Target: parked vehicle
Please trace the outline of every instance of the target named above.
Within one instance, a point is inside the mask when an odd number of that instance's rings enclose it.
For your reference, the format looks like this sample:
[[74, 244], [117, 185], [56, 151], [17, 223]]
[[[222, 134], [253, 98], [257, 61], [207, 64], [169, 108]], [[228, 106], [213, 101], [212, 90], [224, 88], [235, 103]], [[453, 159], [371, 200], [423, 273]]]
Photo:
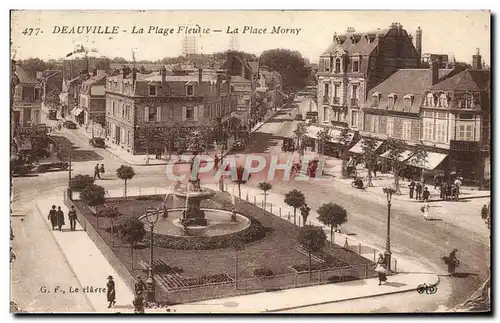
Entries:
[[76, 123], [72, 122], [74, 121], [67, 120], [65, 122], [64, 120], [63, 126], [68, 129], [76, 129], [77, 127]]
[[94, 147], [99, 148], [105, 148], [106, 146], [104, 139], [105, 138], [96, 137], [89, 139], [89, 144]]
[[39, 159], [37, 163], [35, 163], [36, 167], [36, 169], [39, 173], [43, 173], [49, 170], [54, 169], [64, 170], [68, 169], [69, 165], [67, 162], [62, 162], [55, 154], [51, 154], [49, 157], [41, 158]]
[[238, 140], [234, 142], [232, 148], [233, 151], [241, 151], [245, 149], [245, 146], [243, 142], [244, 141]]
[[33, 164], [29, 163], [25, 163], [21, 161], [15, 161], [12, 166], [12, 174], [15, 176], [24, 176], [32, 171], [32, 170], [35, 166]]

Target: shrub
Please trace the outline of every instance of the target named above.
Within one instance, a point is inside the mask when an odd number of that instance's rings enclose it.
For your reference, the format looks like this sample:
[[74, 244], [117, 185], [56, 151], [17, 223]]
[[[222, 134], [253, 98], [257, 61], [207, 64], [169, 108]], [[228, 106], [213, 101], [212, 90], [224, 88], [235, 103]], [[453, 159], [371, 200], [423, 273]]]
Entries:
[[93, 184], [94, 184], [94, 179], [92, 176], [79, 174], [77, 175], [71, 179], [70, 188], [74, 191], [81, 191], [87, 187]]
[[274, 272], [271, 269], [267, 268], [257, 268], [253, 270], [253, 276], [258, 277], [269, 277], [274, 276]]
[[103, 204], [105, 201], [105, 189], [98, 185], [92, 184], [84, 188], [80, 193], [80, 199], [87, 204], [91, 206], [97, 206]]

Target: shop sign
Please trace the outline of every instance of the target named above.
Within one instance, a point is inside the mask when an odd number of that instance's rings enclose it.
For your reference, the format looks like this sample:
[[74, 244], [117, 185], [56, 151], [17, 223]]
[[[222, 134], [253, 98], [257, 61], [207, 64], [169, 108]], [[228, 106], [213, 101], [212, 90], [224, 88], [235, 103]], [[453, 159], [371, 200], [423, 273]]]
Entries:
[[450, 140], [450, 150], [461, 151], [478, 151], [479, 149], [479, 143], [475, 141], [466, 141], [454, 140]]

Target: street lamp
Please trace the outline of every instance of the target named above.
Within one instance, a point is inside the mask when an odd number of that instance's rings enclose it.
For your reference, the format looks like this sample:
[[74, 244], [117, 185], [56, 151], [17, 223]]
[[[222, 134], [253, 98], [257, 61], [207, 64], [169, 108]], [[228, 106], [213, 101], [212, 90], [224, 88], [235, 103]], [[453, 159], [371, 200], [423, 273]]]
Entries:
[[146, 219], [150, 226], [150, 263], [148, 277], [146, 282], [147, 284], [147, 288], [148, 292], [147, 296], [148, 302], [155, 302], [155, 286], [153, 278], [154, 275], [153, 270], [153, 243], [154, 225], [158, 222], [159, 218], [159, 214], [163, 212], [163, 208], [148, 208], [146, 211]]
[[68, 190], [67, 188], [68, 196], [69, 200], [72, 200], [71, 180], [72, 178], [71, 174], [72, 168], [72, 160], [71, 147], [69, 147], [68, 150], [69, 155], [68, 172]]
[[388, 209], [387, 218], [387, 226], [386, 245], [386, 249], [384, 253], [386, 263], [389, 271], [391, 270], [391, 261], [390, 240], [390, 218], [391, 202], [392, 196], [395, 192], [396, 191], [394, 188], [390, 187], [385, 187], [382, 191], [386, 194], [387, 200]]

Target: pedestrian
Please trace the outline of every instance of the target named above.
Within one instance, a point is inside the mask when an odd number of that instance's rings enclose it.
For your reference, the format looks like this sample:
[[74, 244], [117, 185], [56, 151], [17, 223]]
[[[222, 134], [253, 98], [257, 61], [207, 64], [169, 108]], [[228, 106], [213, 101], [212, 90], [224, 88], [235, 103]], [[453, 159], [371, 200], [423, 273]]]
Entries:
[[214, 162], [214, 168], [217, 172], [219, 168], [219, 164], [220, 160], [218, 155], [216, 154], [215, 153]]
[[428, 187], [425, 187], [425, 188], [422, 194], [422, 199], [423, 197], [424, 202], [428, 202], [430, 195], [430, 191], [429, 193]]
[[454, 275], [456, 269], [459, 265], [460, 263], [456, 256], [456, 252], [458, 251], [455, 247], [448, 256], [443, 256], [442, 259], [444, 261], [448, 268], [448, 272], [450, 276]]
[[426, 200], [421, 208], [421, 212], [423, 213], [424, 219], [425, 220], [427, 221], [429, 218], [429, 213], [430, 207], [428, 202]]
[[69, 212], [68, 211], [68, 216], [70, 224], [70, 229], [71, 231], [75, 231], [76, 227], [76, 223], [77, 215], [74, 205], [71, 205], [71, 208]]
[[457, 195], [458, 191], [457, 185], [454, 182], [451, 186], [451, 200], [454, 201], [458, 201]]
[[94, 171], [94, 179], [95, 181], [96, 177], [100, 179], [101, 179], [100, 174], [100, 169], [99, 164], [96, 164]]
[[62, 226], [65, 225], [64, 217], [64, 213], [61, 208], [61, 206], [58, 206], [58, 208], [56, 212], [56, 218], [57, 224], [59, 231], [62, 231]]
[[56, 206], [54, 205], [52, 205], [52, 209], [49, 211], [48, 220], [52, 221], [51, 222], [53, 232], [57, 226], [57, 215]]
[[488, 220], [489, 208], [487, 204], [484, 204], [481, 210], [481, 218], [486, 222], [484, 223], [488, 223]]
[[419, 182], [417, 182], [416, 185], [416, 200], [421, 200], [422, 196], [421, 197], [422, 193], [422, 184]]
[[104, 174], [105, 173], [105, 169], [104, 164], [101, 164], [100, 169], [100, 173]]
[[452, 195], [452, 185], [449, 184], [451, 183], [447, 183], [446, 192], [446, 200], [450, 200]]
[[433, 178], [434, 184], [434, 189], [438, 189], [436, 188], [438, 187], [440, 183], [439, 182], [439, 174], [435, 174]]
[[462, 184], [462, 179], [464, 178], [460, 177], [456, 177], [458, 178], [454, 181], [454, 183], [456, 187], [456, 191], [455, 198], [457, 202], [459, 200], [460, 188]]
[[110, 308], [115, 305], [116, 301], [116, 296], [115, 283], [112, 276], [111, 275], [106, 279], [108, 279], [107, 288], [107, 300], [109, 303], [108, 308]]
[[146, 289], [146, 285], [144, 281], [142, 280], [141, 276], [137, 276], [136, 279], [134, 286], [134, 290], [136, 295], [142, 294]]
[[375, 269], [375, 273], [376, 271], [378, 275], [379, 284], [378, 282], [379, 287], [382, 283], [387, 281], [387, 267], [385, 258], [383, 254], [379, 254], [379, 255]]
[[149, 165], [150, 161], [150, 158], [148, 153], [145, 158], [145, 164], [148, 165]]
[[439, 190], [440, 188], [440, 198], [441, 200], [445, 200], [446, 198], [446, 183], [441, 182], [440, 186]]
[[412, 180], [409, 185], [409, 198], [412, 199], [414, 195], [415, 186], [415, 182]]
[[144, 298], [142, 294], [137, 294], [139, 295], [135, 295], [133, 302], [134, 309], [134, 313], [141, 314], [145, 313], [144, 308]]

